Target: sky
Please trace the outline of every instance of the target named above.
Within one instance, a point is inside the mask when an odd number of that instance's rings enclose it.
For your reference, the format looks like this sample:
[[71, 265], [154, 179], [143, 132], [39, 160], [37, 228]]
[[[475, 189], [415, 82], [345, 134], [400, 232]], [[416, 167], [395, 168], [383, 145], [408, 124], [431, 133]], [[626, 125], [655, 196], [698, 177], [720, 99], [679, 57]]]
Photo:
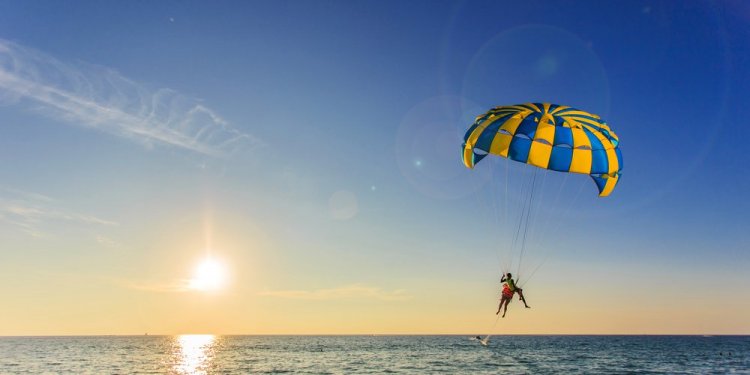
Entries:
[[[213, 334], [750, 334], [750, 290], [749, 147], [747, 92], [750, 87], [750, 5], [740, 1], [408, 1], [129, 1], [0, 1], [0, 335]], [[461, 162], [462, 136], [476, 117], [494, 106], [543, 101], [568, 105], [601, 115], [618, 135], [624, 159], [622, 178], [611, 196], [601, 199], [588, 176], [547, 172], [496, 157], [469, 171]], [[525, 182], [540, 179], [527, 250], [514, 254], [511, 241], [521, 213]], [[516, 272], [531, 309], [514, 300], [505, 319], [495, 319], [501, 270]], [[208, 291], [194, 286], [206, 258], [218, 264], [221, 286]]]

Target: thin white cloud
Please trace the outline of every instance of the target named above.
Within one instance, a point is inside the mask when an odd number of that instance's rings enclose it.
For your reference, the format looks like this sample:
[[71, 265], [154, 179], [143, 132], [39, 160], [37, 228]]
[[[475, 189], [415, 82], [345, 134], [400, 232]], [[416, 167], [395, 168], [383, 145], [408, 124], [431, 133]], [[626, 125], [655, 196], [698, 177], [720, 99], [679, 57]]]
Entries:
[[95, 239], [97, 243], [104, 246], [115, 249], [120, 249], [124, 247], [122, 244], [106, 236], [102, 235], [97, 235]]
[[354, 299], [373, 299], [387, 301], [396, 301], [407, 300], [411, 298], [404, 290], [385, 291], [381, 288], [358, 284], [351, 285], [328, 289], [306, 290], [292, 290], [264, 291], [258, 294], [262, 296], [266, 296], [293, 299], [312, 300], [331, 300]]
[[6, 217], [14, 216], [31, 223], [53, 220], [78, 222], [87, 224], [110, 225], [117, 225], [117, 223], [89, 215], [80, 214], [72, 212], [61, 211], [46, 207], [33, 206], [32, 203], [16, 201], [4, 201], [0, 200], [0, 212], [4, 213]]
[[51, 202], [55, 200], [48, 196], [36, 193], [23, 191], [16, 189], [4, 186], [0, 186], [0, 192], [6, 194], [10, 194], [20, 196], [28, 199], [40, 201]]
[[42, 52], [0, 38], [0, 104], [27, 103], [33, 108], [51, 117], [71, 124], [85, 126], [140, 142], [148, 146], [164, 144], [211, 156], [220, 156], [262, 144], [257, 138], [234, 129], [215, 112], [198, 101], [168, 89], [151, 89], [146, 85], [135, 82], [110, 69], [81, 63], [64, 63]]
[[150, 292], [163, 293], [182, 293], [191, 291], [188, 280], [179, 280], [170, 283], [160, 282], [141, 282], [123, 281], [119, 283], [127, 288]]
[[6, 188], [0, 188], [0, 193], [4, 193], [0, 197], [0, 220], [13, 225], [30, 235], [37, 237], [45, 237], [45, 229], [51, 222], [66, 222], [81, 225], [110, 226], [117, 226], [118, 223], [92, 215], [76, 212], [59, 207], [54, 199], [37, 193], [27, 192]]

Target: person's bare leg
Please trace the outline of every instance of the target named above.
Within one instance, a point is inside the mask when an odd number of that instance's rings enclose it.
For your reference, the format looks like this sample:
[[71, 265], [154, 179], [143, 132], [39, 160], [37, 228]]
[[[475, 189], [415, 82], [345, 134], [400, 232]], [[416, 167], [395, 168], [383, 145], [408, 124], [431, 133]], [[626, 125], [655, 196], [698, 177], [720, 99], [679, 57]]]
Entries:
[[502, 297], [499, 304], [498, 309], [496, 313], [496, 315], [499, 314], [504, 304], [508, 305], [507, 304], [507, 298], [503, 297]]
[[523, 302], [526, 308], [530, 308], [526, 302], [525, 298], [522, 292], [523, 291], [519, 289], [517, 291], [519, 295], [519, 299]]
[[507, 310], [507, 308], [509, 300], [506, 300], [504, 308], [502, 317], [504, 318], [506, 314]]

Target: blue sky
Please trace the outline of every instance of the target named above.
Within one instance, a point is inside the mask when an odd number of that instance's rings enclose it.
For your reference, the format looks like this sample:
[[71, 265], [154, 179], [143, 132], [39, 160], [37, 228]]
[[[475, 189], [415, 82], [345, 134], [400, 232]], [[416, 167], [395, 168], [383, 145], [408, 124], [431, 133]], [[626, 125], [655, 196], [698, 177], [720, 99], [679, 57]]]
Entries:
[[[564, 222], [552, 233], [537, 227], [535, 255], [550, 254], [529, 285], [557, 295], [570, 288], [559, 281], [570, 277], [593, 298], [635, 299], [630, 281], [651, 285], [663, 300], [679, 301], [674, 311], [694, 305], [696, 295], [710, 296], [726, 306], [726, 325], [717, 325], [715, 317], [685, 315], [684, 325], [644, 327], [643, 332], [750, 332], [739, 316], [750, 312], [748, 303], [735, 301], [750, 285], [744, 270], [750, 264], [746, 192], [750, 189], [746, 128], [750, 7], [742, 2], [598, 1], [586, 2], [414, 1], [108, 2], [0, 1], [0, 203], [0, 267], [3, 290], [15, 307], [3, 311], [19, 328], [0, 325], [0, 334], [113, 332], [114, 328], [77, 322], [58, 329], [66, 314], [43, 317], [43, 305], [50, 297], [80, 295], [81, 285], [99, 285], [80, 298], [96, 299], [105, 294], [137, 303], [150, 315], [157, 304], [141, 290], [177, 279], [210, 246], [231, 264], [235, 281], [232, 301], [248, 301], [239, 311], [256, 311], [258, 324], [204, 327], [232, 332], [322, 332], [446, 332], [439, 319], [462, 321], [456, 331], [478, 328], [465, 321], [486, 319], [477, 310], [493, 308], [498, 266], [495, 253], [507, 240], [507, 225], [491, 217], [507, 164], [492, 162], [469, 172], [460, 161], [461, 138], [475, 116], [496, 105], [541, 101], [571, 105], [603, 116], [619, 136], [625, 160], [622, 180], [610, 198], [597, 199], [593, 183], [583, 176], [544, 175], [548, 195], [539, 219]], [[339, 330], [331, 328], [321, 306], [285, 299], [289, 291], [317, 294], [344, 317], [370, 313]], [[628, 325], [603, 325], [587, 330], [583, 321], [574, 321], [555, 332], [624, 332]], [[120, 318], [124, 333], [157, 328], [162, 320]], [[416, 316], [436, 308], [446, 315], [410, 328], [395, 316]], [[305, 305], [311, 321], [307, 330], [295, 325], [294, 303]], [[198, 317], [164, 329], [182, 333]], [[87, 316], [61, 301], [58, 310]], [[529, 323], [541, 326], [545, 315], [534, 315]], [[511, 167], [508, 172], [524, 177], [525, 170]], [[456, 305], [480, 307], [466, 313]], [[223, 300], [215, 306], [239, 306]]]

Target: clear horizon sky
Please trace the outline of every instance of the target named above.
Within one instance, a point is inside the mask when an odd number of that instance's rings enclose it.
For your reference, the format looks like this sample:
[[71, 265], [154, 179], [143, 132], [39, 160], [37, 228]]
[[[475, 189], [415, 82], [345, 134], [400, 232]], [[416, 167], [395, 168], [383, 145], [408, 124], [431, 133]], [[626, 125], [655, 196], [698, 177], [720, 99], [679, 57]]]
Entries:
[[[0, 335], [177, 334], [450, 334], [454, 333], [603, 334], [750, 334], [750, 199], [750, 131], [745, 123], [750, 116], [750, 3], [739, 1], [219, 1], [0, 1]], [[517, 188], [533, 167], [493, 159], [470, 171], [461, 164], [461, 139], [475, 117], [493, 106], [548, 101], [600, 114], [620, 137], [624, 160], [623, 176], [610, 198], [600, 198], [588, 176], [540, 172], [544, 182], [525, 263], [518, 267], [531, 310], [514, 300], [506, 318], [494, 325], [500, 274], [522, 196]], [[216, 261], [221, 286], [213, 290], [198, 287], [205, 258]]]

